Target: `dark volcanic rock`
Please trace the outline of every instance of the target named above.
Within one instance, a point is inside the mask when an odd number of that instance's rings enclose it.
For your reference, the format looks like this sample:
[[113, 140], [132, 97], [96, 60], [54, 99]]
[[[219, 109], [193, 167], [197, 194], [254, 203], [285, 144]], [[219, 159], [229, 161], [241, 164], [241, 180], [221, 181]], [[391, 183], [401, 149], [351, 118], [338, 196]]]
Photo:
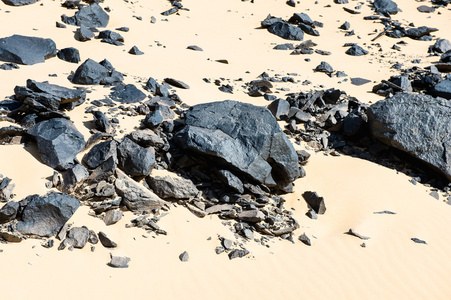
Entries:
[[310, 35], [317, 36], [319, 36], [320, 35], [318, 31], [309, 25], [308, 25], [301, 23], [298, 25], [301, 30], [306, 33]]
[[90, 40], [95, 37], [95, 34], [88, 28], [84, 25], [83, 24], [76, 30], [76, 34], [75, 38], [79, 41], [86, 41]]
[[75, 48], [71, 47], [67, 48], [65, 48], [58, 51], [57, 56], [62, 60], [73, 63], [77, 63], [80, 62], [80, 57], [79, 50]]
[[396, 3], [390, 0], [375, 0], [373, 4], [374, 8], [375, 8], [376, 12], [386, 15], [387, 14], [393, 15], [398, 13], [399, 10]]
[[418, 39], [424, 36], [425, 35], [427, 35], [432, 32], [438, 31], [438, 29], [425, 26], [420, 26], [422, 27], [415, 28], [411, 28], [406, 31], [406, 35], [411, 38], [416, 39]]
[[189, 85], [179, 80], [171, 78], [165, 78], [164, 81], [169, 84], [175, 87], [181, 88], [184, 89], [188, 89], [190, 88]]
[[90, 232], [89, 229], [83, 226], [84, 227], [74, 227], [70, 229], [67, 233], [67, 237], [66, 238], [65, 243], [74, 247], [75, 248], [82, 249], [87, 243], [90, 236]]
[[107, 248], [116, 248], [117, 246], [117, 244], [113, 241], [104, 233], [100, 231], [98, 235], [98, 237], [102, 245]]
[[214, 158], [216, 167], [222, 165], [231, 170], [236, 170], [259, 182], [264, 183], [269, 186], [282, 188], [286, 186], [299, 176], [299, 171], [297, 155], [292, 145], [280, 128], [269, 110], [248, 104], [228, 100], [203, 104], [192, 106], [186, 114], [185, 127], [175, 135], [174, 139], [182, 148], [203, 154], [205, 158]]
[[249, 254], [250, 252], [248, 250], [242, 249], [234, 249], [236, 250], [232, 250], [228, 255], [230, 260], [237, 258], [241, 258]]
[[39, 1], [40, 0], [2, 0], [5, 4], [13, 6], [22, 6], [32, 4]]
[[85, 142], [82, 134], [77, 130], [72, 122], [66, 119], [60, 118], [55, 118], [49, 120], [40, 122], [29, 129], [27, 133], [35, 138], [43, 162], [53, 168], [66, 169], [73, 165], [75, 157], [85, 146]]
[[450, 98], [451, 100], [451, 80], [444, 80], [434, 86], [431, 92], [434, 96], [437, 96], [442, 97], [449, 100]]
[[132, 84], [128, 84], [123, 86], [119, 86], [112, 88], [112, 93], [110, 94], [110, 98], [116, 101], [123, 103], [134, 103], [139, 102], [145, 99], [146, 95], [134, 85]]
[[101, 84], [117, 84], [122, 82], [123, 78], [122, 74], [121, 74], [113, 69], [112, 70], [101, 64], [94, 61], [88, 58], [85, 62], [78, 67], [73, 76], [71, 81], [75, 84], [84, 84], [88, 85]]
[[62, 172], [62, 184], [59, 186], [57, 186], [59, 190], [65, 193], [71, 193], [78, 187], [88, 178], [89, 174], [88, 170], [83, 166], [81, 164], [77, 164], [72, 168], [71, 168], [64, 172]]
[[145, 53], [141, 51], [140, 51], [137, 46], [133, 46], [128, 52], [129, 54], [136, 55], [142, 55]]
[[111, 157], [117, 164], [117, 143], [114, 141], [106, 141], [97, 144], [93, 146], [89, 152], [83, 157], [83, 162], [91, 169], [97, 168], [100, 165], [107, 161]]
[[17, 230], [23, 234], [31, 234], [41, 236], [49, 237], [57, 233], [75, 212], [80, 205], [80, 201], [75, 197], [65, 194], [52, 192], [44, 196], [41, 197], [37, 195], [29, 196], [20, 202], [28, 202], [23, 210], [21, 218], [17, 225]]
[[334, 70], [332, 66], [326, 62], [322, 61], [314, 70], [317, 72], [332, 73]]
[[307, 14], [303, 13], [294, 13], [292, 17], [289, 20], [290, 23], [302, 23], [308, 25], [313, 25], [314, 22], [312, 20]]
[[441, 55], [440, 62], [447, 63], [451, 62], [451, 49], [447, 51]]
[[445, 39], [439, 39], [433, 44], [435, 45], [430, 46], [429, 51], [429, 52], [444, 53], [450, 50], [451, 50], [451, 43], [449, 40]]
[[184, 178], [175, 174], [170, 175], [162, 176], [153, 176], [151, 175], [146, 178], [146, 180], [149, 186], [159, 197], [163, 198], [186, 199], [194, 197], [200, 192], [198, 190], [192, 181]]
[[104, 30], [99, 33], [98, 38], [103, 39], [110, 39], [114, 41], [124, 42], [124, 38], [118, 33], [110, 30]]
[[117, 148], [119, 167], [129, 175], [132, 176], [145, 176], [149, 174], [155, 164], [155, 157], [154, 153], [147, 149], [140, 146], [128, 138], [126, 136]]
[[102, 27], [106, 27], [108, 23], [109, 19], [108, 14], [96, 3], [91, 4], [91, 5], [83, 7], [71, 17], [65, 15], [61, 16], [61, 20], [65, 23], [69, 25], [74, 25], [79, 26], [83, 25], [87, 27], [91, 27], [95, 28]]
[[426, 163], [442, 173], [451, 181], [451, 133], [451, 107], [447, 100], [424, 95], [399, 93], [391, 98], [377, 102], [369, 107], [368, 114], [369, 123], [373, 136], [380, 141], [388, 145], [401, 150]]
[[19, 204], [20, 203], [11, 201], [7, 203], [0, 209], [0, 224], [6, 223], [15, 219], [17, 215], [17, 213], [19, 209]]
[[227, 170], [219, 170], [218, 173], [219, 178], [228, 186], [234, 190], [241, 194], [244, 192], [244, 187], [242, 181], [235, 175], [231, 172]]
[[368, 54], [369, 52], [361, 47], [357, 45], [353, 45], [352, 47], [348, 49], [345, 53], [349, 55], [356, 56], [360, 56]]
[[99, 131], [107, 133], [110, 133], [114, 130], [110, 121], [103, 112], [99, 111], [94, 111], [93, 114], [94, 118], [94, 122], [96, 126], [96, 127]]
[[298, 27], [289, 24], [285, 22], [277, 22], [268, 27], [268, 31], [282, 38], [289, 40], [297, 40], [302, 41], [304, 32]]
[[319, 196], [316, 192], [307, 191], [302, 194], [302, 195], [305, 200], [312, 209], [318, 214], [324, 214], [326, 210], [324, 199], [324, 198]]
[[31, 37], [19, 35], [15, 35], [0, 39], [0, 60], [3, 61], [26, 65], [31, 65], [44, 62], [47, 59], [56, 56], [56, 45], [54, 40], [35, 37]]
[[267, 108], [270, 110], [274, 117], [278, 120], [280, 120], [287, 117], [289, 112], [290, 106], [289, 102], [283, 99], [278, 99], [270, 103]]

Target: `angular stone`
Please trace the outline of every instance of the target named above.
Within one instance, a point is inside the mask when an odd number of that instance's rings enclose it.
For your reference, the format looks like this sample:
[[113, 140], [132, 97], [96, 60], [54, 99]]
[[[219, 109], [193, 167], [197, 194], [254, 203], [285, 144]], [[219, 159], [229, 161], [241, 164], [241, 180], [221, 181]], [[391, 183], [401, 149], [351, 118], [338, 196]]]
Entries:
[[139, 102], [145, 99], [146, 97], [147, 96], [134, 85], [132, 84], [128, 84], [123, 86], [119, 86], [112, 88], [112, 93], [110, 94], [110, 98], [115, 101], [117, 101], [123, 103], [134, 103]]
[[104, 223], [108, 226], [117, 223], [121, 219], [123, 215], [121, 211], [119, 210], [108, 210], [105, 214], [103, 218]]
[[406, 31], [406, 35], [411, 38], [415, 39], [419, 39], [424, 36], [429, 34], [432, 32], [438, 31], [438, 29], [425, 26], [420, 26], [422, 27], [415, 28], [411, 28]]
[[41, 0], [2, 0], [6, 5], [17, 6], [22, 6], [32, 4], [37, 2]]
[[175, 87], [177, 87], [183, 89], [188, 89], [190, 88], [189, 85], [179, 80], [172, 78], [165, 78], [164, 81], [169, 84]]
[[8, 62], [26, 65], [33, 65], [33, 64], [45, 62], [46, 59], [56, 56], [56, 45], [54, 40], [35, 37], [31, 37], [19, 35], [14, 35], [9, 37], [0, 38], [0, 61]]
[[331, 65], [324, 61], [323, 61], [313, 70], [317, 72], [331, 73], [335, 70], [331, 67]]
[[17, 213], [19, 209], [19, 204], [20, 203], [11, 201], [7, 203], [0, 209], [0, 224], [6, 223], [15, 219], [17, 215]]
[[253, 223], [257, 223], [265, 219], [265, 216], [261, 211], [257, 210], [246, 210], [238, 214], [238, 218], [242, 221]]
[[292, 17], [289, 20], [290, 23], [294, 23], [298, 22], [303, 23], [307, 25], [313, 25], [313, 21], [312, 20], [307, 14], [303, 13], [294, 13]]
[[85, 146], [85, 142], [82, 134], [77, 130], [72, 122], [66, 119], [60, 118], [55, 118], [49, 120], [40, 122], [29, 129], [27, 133], [35, 138], [43, 162], [53, 168], [66, 169], [73, 165], [75, 157]]
[[241, 194], [244, 192], [244, 187], [242, 181], [235, 175], [231, 172], [227, 170], [218, 170], [218, 174], [221, 180], [231, 188]]
[[84, 226], [82, 227], [74, 227], [70, 229], [67, 233], [66, 240], [65, 242], [69, 245], [74, 247], [75, 248], [81, 249], [87, 244], [90, 234], [90, 233], [89, 229]]
[[75, 48], [71, 47], [67, 47], [69, 48], [65, 48], [58, 51], [57, 56], [62, 60], [73, 63], [79, 63], [80, 61], [80, 57], [79, 50]]
[[107, 13], [96, 3], [83, 7], [71, 17], [64, 15], [61, 16], [61, 20], [65, 23], [69, 25], [74, 25], [79, 26], [83, 25], [87, 27], [97, 28], [100, 27], [105, 27], [108, 25], [109, 17]]
[[150, 187], [159, 197], [163, 198], [186, 199], [194, 197], [199, 193], [199, 191], [191, 180], [184, 178], [174, 173], [163, 176], [153, 175], [149, 175], [146, 180]]
[[21, 218], [17, 225], [17, 229], [20, 233], [36, 235], [46, 237], [50, 237], [57, 233], [75, 212], [80, 205], [80, 201], [75, 197], [65, 194], [52, 192], [44, 196], [33, 195], [27, 199], [28, 203], [23, 210]]
[[122, 82], [123, 78], [122, 74], [113, 70], [110, 70], [106, 67], [101, 64], [94, 61], [90, 59], [88, 59], [80, 65], [77, 69], [71, 81], [75, 84], [93, 85], [102, 84], [117, 84]]
[[152, 169], [155, 164], [155, 157], [154, 153], [147, 149], [140, 146], [128, 138], [124, 138], [122, 142], [117, 146], [118, 152], [118, 164], [121, 169], [126, 173], [131, 176], [146, 176], [150, 173]]
[[319, 196], [316, 192], [307, 191], [302, 194], [302, 195], [305, 200], [310, 207], [318, 214], [323, 214], [326, 212], [326, 208], [324, 198]]
[[373, 3], [373, 7], [374, 7], [376, 12], [383, 14], [388, 14], [392, 15], [397, 14], [399, 10], [396, 3], [390, 0], [375, 0]]
[[247, 250], [240, 249], [236, 249], [232, 251], [228, 254], [230, 260], [237, 258], [241, 258], [249, 254], [250, 252]]
[[399, 93], [394, 96], [385, 100], [382, 100], [370, 106], [368, 110], [368, 120], [373, 137], [385, 144], [403, 151], [422, 161], [444, 175], [451, 181], [451, 133], [451, 108], [448, 100], [433, 97], [426, 95]]
[[445, 39], [436, 39], [438, 40], [434, 43], [435, 44], [431, 46], [430, 45], [429, 52], [444, 53], [451, 50], [451, 43], [449, 40]]
[[290, 106], [289, 102], [283, 99], [277, 99], [266, 107], [270, 110], [274, 117], [278, 120], [285, 119], [287, 116], [289, 112]]
[[94, 122], [96, 126], [96, 127], [99, 131], [107, 133], [111, 133], [113, 130], [112, 124], [111, 124], [110, 120], [106, 117], [104, 113], [100, 111], [94, 111], [93, 114], [94, 118]]
[[118, 176], [115, 182], [116, 190], [117, 192], [123, 199], [124, 204], [126, 205], [128, 209], [134, 212], [151, 211], [154, 209], [159, 209], [169, 204], [154, 193], [137, 182], [130, 178], [124, 173], [118, 169], [116, 171]]
[[76, 38], [78, 41], [82, 41], [82, 42], [90, 40], [95, 37], [95, 34], [88, 28], [84, 25], [82, 24], [76, 31]]
[[312, 245], [309, 237], [304, 233], [300, 236], [299, 235], [299, 240], [303, 243], [308, 246], [311, 246]]
[[296, 40], [301, 41], [303, 38], [304, 32], [298, 27], [289, 24], [285, 22], [277, 22], [268, 27], [268, 31], [284, 39], [291, 40]]
[[184, 149], [203, 154], [205, 158], [215, 157], [215, 164], [228, 166], [227, 169], [238, 170], [257, 181], [275, 187], [284, 187], [299, 176], [298, 160], [294, 148], [280, 128], [269, 110], [248, 104], [228, 100], [224, 101], [202, 104], [191, 107], [186, 114], [185, 127], [174, 136], [175, 142]]
[[109, 263], [108, 262], [108, 266], [115, 268], [128, 268], [128, 263], [130, 262], [130, 258], [126, 257], [112, 256], [114, 255], [110, 254], [111, 259]]
[[179, 257], [180, 261], [185, 262], [187, 262], [189, 259], [189, 254], [185, 251], [179, 255]]
[[435, 96], [441, 97], [449, 100], [450, 98], [451, 100], [451, 80], [447, 79], [449, 80], [444, 80], [435, 85], [432, 90], [431, 93], [432, 94]]
[[114, 41], [124, 42], [124, 38], [118, 33], [110, 30], [104, 30], [99, 33], [98, 38], [103, 39], [110, 39]]
[[137, 46], [133, 46], [128, 52], [129, 54], [136, 55], [142, 55], [145, 53], [141, 51], [140, 51]]
[[98, 233], [98, 237], [102, 245], [107, 248], [116, 248], [117, 246], [117, 244], [109, 238], [106, 234], [101, 231]]
[[361, 47], [357, 45], [354, 45], [345, 52], [345, 53], [352, 56], [360, 56], [368, 54], [369, 52]]
[[117, 143], [114, 141], [106, 141], [97, 144], [93, 146], [89, 152], [84, 156], [82, 161], [91, 169], [97, 168], [97, 167], [105, 162], [111, 157], [117, 164]]
[[71, 193], [77, 188], [88, 178], [89, 174], [88, 170], [83, 166], [80, 164], [76, 164], [75, 166], [62, 173], [63, 182], [62, 182], [61, 186], [57, 186], [59, 190], [65, 193]]

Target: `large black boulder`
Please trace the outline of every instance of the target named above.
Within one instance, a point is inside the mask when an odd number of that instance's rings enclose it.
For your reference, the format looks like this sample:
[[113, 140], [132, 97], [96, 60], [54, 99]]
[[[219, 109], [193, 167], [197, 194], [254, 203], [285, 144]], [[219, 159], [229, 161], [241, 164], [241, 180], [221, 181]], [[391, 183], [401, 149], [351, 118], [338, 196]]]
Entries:
[[91, 169], [95, 169], [100, 165], [106, 162], [109, 158], [113, 158], [113, 160], [117, 165], [117, 143], [114, 141], [106, 141], [97, 144], [93, 146], [89, 152], [83, 157], [83, 163]]
[[22, 6], [32, 4], [39, 1], [40, 0], [2, 0], [6, 5], [17, 6]]
[[61, 20], [68, 25], [72, 25], [79, 26], [83, 25], [87, 27], [92, 27], [96, 28], [101, 27], [107, 27], [109, 20], [109, 15], [96, 3], [91, 4], [91, 5], [83, 7], [71, 17], [64, 15], [61, 16]]
[[65, 48], [58, 51], [57, 56], [62, 60], [73, 63], [77, 63], [80, 62], [80, 57], [79, 50], [75, 48], [71, 47], [67, 47], [69, 48]]
[[368, 118], [371, 131], [373, 136], [380, 141], [388, 145], [401, 150], [426, 163], [445, 175], [451, 181], [451, 107], [448, 100], [425, 95], [403, 93], [399, 93], [394, 96], [385, 100], [379, 101], [368, 108]]
[[117, 148], [118, 159], [119, 163], [119, 167], [126, 173], [131, 176], [144, 176], [149, 175], [155, 163], [155, 154], [146, 148], [142, 147], [128, 138], [126, 136]]
[[105, 66], [100, 63], [98, 63], [91, 59], [88, 59], [80, 65], [75, 72], [71, 80], [75, 84], [94, 85], [103, 84], [101, 85], [112, 84], [118, 84], [122, 82], [123, 78], [122, 74], [114, 70], [115, 69], [110, 70]]
[[388, 0], [375, 0], [373, 4], [373, 6], [376, 12], [386, 15], [387, 14], [393, 15], [398, 13], [399, 10], [396, 3], [394, 1]]
[[73, 196], [66, 194], [54, 192], [53, 192], [41, 197], [37, 195], [28, 196], [20, 202], [25, 206], [22, 212], [21, 218], [17, 224], [16, 228], [20, 233], [48, 237], [52, 236], [58, 232], [75, 212], [80, 205], [80, 201]]
[[434, 86], [431, 92], [434, 96], [437, 96], [442, 97], [449, 100], [450, 98], [451, 100], [451, 80], [443, 80]]
[[31, 37], [19, 35], [14, 35], [9, 37], [0, 38], [0, 60], [3, 61], [26, 65], [31, 65], [44, 62], [47, 59], [56, 56], [57, 51], [55, 42], [53, 40], [35, 37]]
[[132, 84], [126, 84], [128, 85], [113, 87], [110, 96], [110, 98], [116, 101], [123, 103], [134, 103], [139, 102], [145, 99], [146, 95], [134, 85]]
[[277, 22], [268, 27], [268, 31], [284, 39], [291, 40], [297, 40], [301, 41], [303, 38], [304, 33], [300, 28], [285, 22]]
[[76, 128], [72, 122], [66, 119], [60, 118], [54, 118], [49, 120], [40, 122], [29, 129], [27, 133], [35, 138], [43, 162], [53, 168], [62, 169], [68, 169], [74, 164], [74, 160], [77, 154], [84, 148], [85, 144], [83, 136]]
[[297, 155], [292, 145], [280, 128], [276, 120], [268, 109], [234, 101], [226, 100], [226, 101], [207, 103], [193, 106], [186, 113], [185, 127], [174, 136], [174, 141], [182, 148], [202, 155], [206, 158], [213, 158], [216, 166], [243, 174], [255, 181], [266, 184], [271, 187], [285, 188], [299, 176], [299, 171]]

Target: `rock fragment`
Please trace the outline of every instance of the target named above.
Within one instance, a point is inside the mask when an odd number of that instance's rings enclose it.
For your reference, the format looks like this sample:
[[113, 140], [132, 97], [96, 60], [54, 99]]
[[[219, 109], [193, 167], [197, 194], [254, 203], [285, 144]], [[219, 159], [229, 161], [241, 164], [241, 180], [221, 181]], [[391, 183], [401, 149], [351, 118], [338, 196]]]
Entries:
[[319, 196], [316, 192], [307, 191], [302, 194], [302, 195], [305, 200], [310, 207], [318, 214], [323, 214], [326, 212], [326, 208], [324, 198]]
[[0, 61], [8, 62], [26, 65], [33, 65], [37, 63], [43, 63], [47, 59], [56, 56], [56, 45], [54, 41], [50, 39], [18, 35], [14, 35], [9, 37], [0, 38]]
[[128, 268], [128, 263], [129, 263], [131, 259], [128, 257], [112, 256], [114, 255], [110, 254], [110, 259], [111, 257], [110, 263], [109, 261], [108, 266], [115, 268]]

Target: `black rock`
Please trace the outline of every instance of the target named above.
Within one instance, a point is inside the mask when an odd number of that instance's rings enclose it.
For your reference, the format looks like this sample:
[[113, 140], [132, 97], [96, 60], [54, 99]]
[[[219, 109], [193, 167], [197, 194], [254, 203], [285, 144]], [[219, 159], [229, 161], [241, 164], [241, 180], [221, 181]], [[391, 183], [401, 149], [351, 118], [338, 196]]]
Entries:
[[347, 21], [346, 21], [338, 28], [345, 30], [349, 30], [350, 28], [350, 23]]
[[110, 256], [111, 260], [110, 261], [107, 265], [114, 268], [128, 268], [128, 263], [130, 262], [130, 258], [129, 257], [125, 257], [113, 256], [111, 253]]
[[17, 224], [17, 231], [23, 234], [31, 234], [46, 237], [50, 237], [57, 233], [75, 212], [80, 205], [80, 201], [73, 196], [66, 194], [53, 192], [41, 197], [37, 195], [30, 196], [22, 200], [25, 206], [22, 213], [21, 218]]
[[126, 173], [131, 176], [144, 176], [149, 175], [155, 163], [155, 157], [154, 153], [147, 149], [140, 146], [131, 140], [129, 138], [125, 137], [122, 142], [118, 145], [117, 150], [118, 155], [119, 167]]
[[289, 0], [285, 3], [288, 5], [292, 7], [295, 7], [296, 6], [296, 2], [293, 0]]
[[228, 254], [230, 260], [237, 258], [241, 258], [249, 254], [249, 251], [244, 249], [236, 249], [232, 251]]
[[151, 189], [161, 198], [186, 199], [196, 197], [199, 191], [191, 180], [182, 177], [175, 174], [170, 175], [162, 176], [155, 176], [151, 175], [146, 178], [146, 181]]
[[300, 236], [299, 235], [299, 240], [303, 243], [308, 246], [311, 246], [312, 245], [309, 237], [304, 233]]
[[289, 24], [285, 22], [277, 22], [268, 27], [268, 31], [282, 38], [289, 40], [297, 40], [302, 41], [304, 32], [298, 27]]
[[427, 13], [431, 13], [435, 11], [435, 8], [433, 7], [428, 6], [424, 5], [420, 5], [422, 6], [417, 7], [417, 10], [420, 12]]
[[66, 28], [67, 26], [65, 24], [58, 22], [56, 22], [56, 27], [59, 28]]
[[348, 0], [334, 0], [334, 3], [339, 4], [347, 4], [348, 2]]
[[106, 43], [107, 43], [117, 46], [121, 46], [125, 45], [123, 43], [112, 39], [106, 38], [105, 38], [101, 40], [101, 42]]
[[179, 257], [180, 261], [185, 262], [187, 262], [189, 260], [189, 256], [187, 252], [185, 251], [179, 255]]
[[319, 196], [316, 192], [307, 191], [302, 194], [302, 195], [305, 200], [310, 207], [318, 214], [324, 214], [326, 211], [325, 203], [324, 198]]
[[445, 39], [439, 39], [433, 44], [435, 45], [430, 46], [429, 51], [430, 52], [440, 53], [444, 53], [451, 50], [451, 43], [449, 40]]
[[228, 100], [203, 104], [193, 106], [186, 114], [185, 127], [174, 136], [175, 141], [181, 148], [203, 154], [205, 158], [213, 157], [217, 166], [222, 165], [231, 170], [238, 170], [260, 183], [264, 183], [269, 186], [281, 188], [286, 186], [299, 176], [298, 160], [294, 148], [280, 128], [269, 110], [248, 104]]
[[62, 183], [61, 183], [56, 187], [62, 192], [67, 193], [71, 193], [82, 184], [88, 178], [89, 174], [88, 170], [83, 166], [80, 164], [76, 164], [75, 166], [61, 173], [62, 177]]
[[289, 43], [284, 43], [286, 44], [280, 44], [275, 46], [273, 49], [278, 50], [294, 50], [295, 48], [293, 44]]
[[358, 134], [361, 130], [365, 123], [363, 119], [356, 115], [352, 113], [349, 113], [343, 120], [343, 134], [347, 136], [354, 136]]
[[367, 240], [371, 238], [368, 238], [370, 237], [364, 236], [358, 233], [351, 228], [347, 233], [346, 231], [346, 234], [357, 237], [358, 238], [363, 240]]
[[244, 187], [242, 181], [235, 175], [231, 172], [227, 170], [218, 170], [218, 175], [221, 181], [222, 181], [228, 186], [234, 190], [241, 194], [244, 192]]
[[294, 13], [292, 17], [289, 20], [290, 23], [302, 23], [308, 25], [313, 25], [314, 23], [312, 20], [307, 14], [303, 13]]
[[434, 95], [435, 96], [442, 97], [446, 99], [451, 99], [451, 80], [444, 80], [439, 83], [435, 85], [430, 93]]
[[110, 96], [111, 99], [122, 103], [134, 103], [139, 102], [145, 99], [146, 95], [134, 85], [132, 84], [126, 84], [128, 85], [113, 87]]
[[352, 9], [345, 7], [342, 8], [347, 12], [351, 14], [360, 14], [361, 12], [357, 10]]
[[160, 110], [156, 109], [158, 110], [155, 110], [146, 115], [145, 120], [144, 118], [143, 124], [149, 128], [152, 129], [163, 123], [164, 119], [164, 118]]
[[372, 81], [364, 78], [357, 77], [353, 77], [352, 79], [351, 77], [351, 84], [358, 86], [360, 86], [367, 83], [371, 82]]
[[75, 248], [81, 249], [86, 245], [88, 241], [90, 236], [90, 232], [89, 229], [83, 226], [84, 227], [74, 227], [70, 229], [67, 233], [66, 240], [62, 243], [66, 243], [66, 244], [74, 247]]
[[83, 7], [71, 17], [64, 15], [61, 16], [61, 20], [65, 23], [69, 25], [81, 26], [82, 25], [89, 27], [96, 28], [101, 27], [105, 27], [108, 25], [109, 17], [107, 13], [96, 3]]
[[420, 26], [422, 27], [415, 28], [411, 28], [406, 31], [406, 35], [411, 38], [415, 39], [419, 39], [424, 36], [427, 35], [432, 32], [438, 31], [438, 29], [425, 26]]
[[416, 243], [423, 244], [427, 244], [426, 241], [416, 238], [411, 238], [412, 241]]
[[62, 60], [73, 63], [79, 63], [80, 61], [80, 57], [79, 50], [75, 48], [71, 47], [67, 48], [65, 48], [58, 51], [57, 56]]
[[19, 66], [17, 64], [13, 63], [5, 63], [0, 65], [0, 69], [5, 70], [19, 69]]
[[46, 59], [56, 56], [56, 45], [54, 40], [35, 37], [31, 37], [19, 35], [14, 35], [9, 37], [0, 38], [0, 60], [3, 61], [26, 65], [33, 65], [33, 64], [45, 62]]
[[178, 12], [179, 8], [177, 7], [173, 7], [161, 13], [161, 15], [166, 16], [168, 16]]
[[187, 49], [197, 51], [203, 51], [203, 49], [198, 46], [194, 45], [191, 45], [187, 47]]
[[169, 84], [175, 87], [177, 87], [183, 89], [188, 89], [190, 88], [189, 85], [179, 80], [172, 78], [165, 78], [164, 81]]
[[98, 233], [98, 237], [102, 245], [107, 248], [115, 248], [117, 247], [117, 243], [116, 243], [109, 238], [106, 234], [101, 231]]
[[7, 203], [0, 209], [0, 224], [6, 223], [15, 219], [17, 215], [18, 209], [19, 211], [19, 203], [17, 202], [11, 201]]
[[32, 4], [39, 1], [40, 0], [2, 0], [6, 5], [17, 6], [22, 6]]
[[124, 32], [128, 32], [129, 30], [129, 28], [127, 27], [118, 27], [120, 28], [116, 28], [116, 30]]
[[99, 182], [107, 179], [111, 176], [115, 174], [116, 170], [117, 162], [114, 157], [110, 157], [103, 163], [93, 170], [91, 174], [88, 178], [89, 183], [90, 182]]
[[29, 129], [27, 133], [36, 139], [38, 149], [43, 162], [53, 168], [64, 169], [70, 168], [74, 163], [76, 155], [84, 148], [85, 144], [83, 136], [76, 128], [72, 122], [66, 119], [60, 118], [55, 118], [49, 120], [40, 122]]
[[137, 46], [133, 46], [128, 52], [129, 54], [138, 55], [143, 55], [144, 53], [145, 52], [140, 51]]
[[424, 95], [399, 93], [391, 98], [377, 102], [369, 107], [368, 112], [368, 118], [370, 127], [373, 137], [385, 144], [403, 151], [431, 166], [451, 180], [451, 135], [448, 133], [451, 132], [451, 109], [447, 100]]
[[392, 15], [397, 14], [399, 10], [396, 3], [390, 0], [376, 0], [373, 2], [373, 6], [376, 12], [384, 15], [388, 15], [386, 14]]
[[334, 70], [331, 65], [326, 62], [323, 61], [313, 70], [317, 72], [332, 73]]
[[271, 112], [276, 119], [279, 120], [287, 118], [289, 112], [290, 106], [289, 102], [283, 99], [277, 99], [269, 104], [267, 107]]
[[349, 55], [356, 56], [360, 56], [368, 54], [369, 52], [361, 47], [357, 45], [353, 45], [352, 47], [348, 49], [345, 53]]
[[111, 70], [101, 64], [94, 61], [88, 58], [85, 62], [78, 67], [71, 81], [75, 84], [84, 84], [88, 85], [101, 84], [117, 84], [122, 82], [123, 78], [122, 74], [114, 70]]
[[116, 223], [121, 220], [121, 219], [123, 215], [121, 211], [119, 210], [108, 210], [105, 214], [103, 218], [104, 223], [108, 226]]
[[269, 15], [261, 22], [261, 25], [263, 28], [267, 28], [272, 25], [278, 22], [282, 22], [284, 21], [280, 18], [277, 18], [270, 15]]
[[76, 31], [76, 38], [78, 41], [82, 41], [82, 42], [90, 40], [95, 37], [95, 34], [88, 28], [85, 25], [81, 24], [81, 25]]
[[318, 31], [310, 26], [305, 24], [301, 23], [298, 25], [301, 30], [306, 33], [310, 35], [317, 36], [319, 36], [320, 35]]
[[109, 39], [114, 41], [123, 42], [124, 42], [124, 38], [118, 33], [110, 30], [103, 30], [105, 31], [101, 31], [98, 36], [99, 39]]
[[447, 63], [451, 62], [451, 49], [447, 51], [441, 55], [440, 62]]
[[83, 161], [90, 169], [94, 169], [104, 163], [111, 157], [117, 165], [117, 143], [114, 141], [106, 141], [97, 144], [93, 146], [89, 152], [83, 157]]
[[111, 123], [104, 113], [100, 111], [94, 111], [93, 114], [94, 118], [94, 122], [96, 126], [96, 127], [99, 131], [107, 133], [111, 133], [113, 130], [112, 124]]

